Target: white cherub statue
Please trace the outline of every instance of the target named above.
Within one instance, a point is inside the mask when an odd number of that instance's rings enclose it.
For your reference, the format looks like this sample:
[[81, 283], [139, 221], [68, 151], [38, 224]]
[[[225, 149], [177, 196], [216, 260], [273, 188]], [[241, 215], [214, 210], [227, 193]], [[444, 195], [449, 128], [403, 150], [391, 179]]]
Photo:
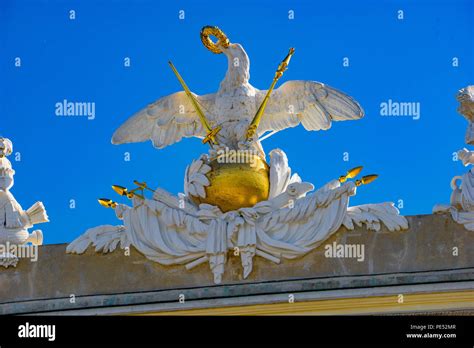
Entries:
[[[471, 166], [469, 171], [462, 175], [454, 176], [451, 181], [452, 192], [449, 205], [438, 204], [434, 206], [433, 213], [440, 213], [449, 212], [454, 220], [459, 223], [464, 225], [466, 229], [474, 231], [474, 166], [474, 152], [464, 148], [457, 152], [458, 157], [465, 166]], [[466, 144], [474, 145], [474, 86], [469, 86], [460, 90], [457, 95], [457, 100], [461, 103], [457, 111], [464, 116], [469, 123], [465, 138]]]
[[13, 170], [10, 161], [5, 157], [11, 154], [13, 149], [12, 142], [8, 139], [0, 137], [0, 265], [5, 267], [12, 266], [16, 266], [19, 258], [15, 254], [19, 246], [30, 242], [34, 245], [42, 245], [43, 237], [41, 230], [36, 230], [31, 233], [27, 230], [36, 224], [48, 221], [46, 210], [41, 202], [37, 202], [25, 212], [15, 199], [10, 190], [14, 183], [14, 177], [15, 171]]

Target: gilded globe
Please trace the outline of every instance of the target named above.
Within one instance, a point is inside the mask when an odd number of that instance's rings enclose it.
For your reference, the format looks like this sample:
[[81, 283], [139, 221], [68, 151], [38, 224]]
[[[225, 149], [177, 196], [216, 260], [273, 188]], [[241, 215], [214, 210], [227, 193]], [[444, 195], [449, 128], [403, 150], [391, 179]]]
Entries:
[[245, 207], [252, 207], [257, 203], [268, 199], [270, 183], [269, 180], [269, 166], [259, 155], [251, 155], [251, 159], [243, 163], [235, 163], [221, 162], [216, 159], [212, 160], [209, 164], [211, 171], [206, 175], [211, 184], [205, 187], [206, 198], [191, 196], [192, 200], [197, 204], [205, 203], [219, 207], [224, 212], [232, 211]]

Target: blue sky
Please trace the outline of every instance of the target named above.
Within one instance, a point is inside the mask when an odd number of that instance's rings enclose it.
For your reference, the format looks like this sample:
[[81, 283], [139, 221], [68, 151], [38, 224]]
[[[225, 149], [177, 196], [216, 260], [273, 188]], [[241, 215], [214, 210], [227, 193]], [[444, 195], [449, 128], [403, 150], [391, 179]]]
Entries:
[[[458, 89], [474, 82], [474, 2], [457, 0], [431, 1], [234, 1], [208, 5], [195, 1], [72, 1], [23, 1], [1, 0], [0, 8], [0, 134], [13, 140], [15, 152], [21, 153], [21, 162], [11, 158], [16, 174], [13, 193], [25, 210], [38, 199], [45, 203], [51, 222], [41, 226], [48, 244], [70, 241], [90, 227], [102, 224], [117, 224], [113, 211], [99, 207], [96, 198], [106, 196], [125, 203], [110, 188], [111, 183], [131, 186], [133, 179], [146, 181], [152, 187], [159, 186], [173, 193], [182, 192], [184, 167], [208, 149], [197, 139], [187, 139], [163, 150], [155, 150], [149, 142], [114, 146], [110, 141], [113, 131], [135, 112], [158, 98], [181, 89], [166, 62], [171, 58], [193, 91], [202, 94], [215, 92], [228, 67], [224, 55], [213, 55], [201, 45], [199, 31], [203, 25], [219, 25], [232, 41], [243, 45], [251, 60], [251, 82], [256, 88], [267, 89], [277, 66], [290, 47], [297, 48], [290, 67], [280, 82], [296, 79], [320, 81], [344, 91], [358, 100], [367, 114], [361, 121], [335, 123], [329, 131], [309, 132], [300, 127], [281, 132], [263, 143], [266, 152], [278, 147], [286, 152], [293, 170], [305, 180], [319, 186], [357, 165], [364, 165], [364, 174], [377, 173], [381, 177], [369, 186], [361, 187], [351, 205], [403, 200], [402, 215], [429, 214], [434, 204], [449, 201], [451, 177], [466, 171], [460, 162], [453, 162], [452, 153], [463, 147], [467, 123], [456, 111], [455, 95]], [[381, 117], [380, 104], [390, 99], [401, 102], [420, 102], [422, 116], [417, 120], [407, 117]], [[55, 104], [65, 99], [75, 102], [95, 102], [96, 119], [55, 116]], [[131, 67], [124, 67], [124, 57], [131, 57]], [[76, 20], [69, 20], [69, 10], [75, 10]], [[459, 59], [459, 67], [452, 67], [453, 56]], [[396, 18], [399, 10], [405, 12], [403, 21]], [[124, 152], [130, 152], [131, 162], [124, 161]], [[178, 19], [180, 9], [185, 11], [185, 20]], [[344, 56], [349, 58], [349, 67], [342, 66]], [[15, 57], [21, 58], [21, 67], [15, 67]], [[349, 152], [349, 161], [343, 161], [343, 152]], [[290, 10], [294, 10], [294, 20], [287, 18]], [[75, 208], [70, 209], [70, 200], [75, 200]]]

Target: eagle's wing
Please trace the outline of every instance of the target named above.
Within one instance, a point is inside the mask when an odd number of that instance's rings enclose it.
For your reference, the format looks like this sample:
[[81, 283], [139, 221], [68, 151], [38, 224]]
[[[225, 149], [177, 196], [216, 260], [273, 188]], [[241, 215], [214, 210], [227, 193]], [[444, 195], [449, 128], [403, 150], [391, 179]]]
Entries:
[[[134, 115], [115, 131], [112, 138], [112, 144], [118, 144], [140, 142], [151, 140], [154, 146], [160, 149], [172, 144], [178, 142], [184, 137], [201, 137], [206, 135], [197, 113], [194, 108], [190, 100], [184, 92], [178, 92], [173, 94], [159, 99]], [[202, 107], [204, 113], [214, 107], [215, 93], [202, 96], [195, 96], [198, 102]]]
[[[363, 110], [359, 104], [352, 98], [344, 93], [333, 88], [318, 82], [308, 81], [288, 81], [272, 93], [266, 107], [264, 115], [262, 117], [258, 130], [259, 135], [271, 130], [278, 131], [291, 127], [296, 127], [300, 122], [306, 130], [325, 130], [330, 128], [333, 121], [356, 120], [362, 118], [364, 114]], [[259, 106], [265, 95], [266, 91], [259, 91], [256, 99]]]

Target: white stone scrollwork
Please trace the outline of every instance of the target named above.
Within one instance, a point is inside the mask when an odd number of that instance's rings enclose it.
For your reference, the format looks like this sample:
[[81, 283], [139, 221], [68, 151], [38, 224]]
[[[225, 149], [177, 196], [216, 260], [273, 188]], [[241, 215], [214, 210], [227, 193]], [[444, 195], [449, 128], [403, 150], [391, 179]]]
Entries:
[[197, 160], [193, 161], [191, 165], [186, 168], [185, 175], [185, 182], [184, 186], [185, 194], [189, 196], [189, 194], [203, 198], [207, 196], [204, 188], [210, 184], [206, 174], [211, 171], [211, 167], [207, 163], [207, 155], [203, 155]]
[[[91, 229], [68, 245], [67, 253], [83, 253], [91, 244], [97, 251], [110, 252], [119, 246], [123, 248], [132, 245], [148, 258], [163, 265], [184, 264], [188, 270], [207, 262], [216, 282], [220, 283], [224, 274], [227, 257], [237, 251], [242, 263], [244, 279], [252, 272], [253, 257], [258, 256], [278, 264], [284, 259], [292, 259], [302, 256], [320, 245], [343, 225], [350, 229], [357, 225], [366, 224], [369, 229], [379, 230], [382, 223], [392, 232], [408, 228], [406, 220], [391, 203], [372, 204], [352, 207], [348, 208], [349, 198], [356, 194], [356, 185], [352, 182], [340, 184], [338, 180], [332, 181], [315, 192], [307, 195], [314, 187], [311, 183], [291, 181], [288, 174], [289, 169], [286, 155], [279, 149], [272, 157], [270, 173], [273, 173], [271, 185], [278, 187], [274, 192], [274, 197], [258, 203], [253, 207], [223, 213], [216, 207], [206, 204], [188, 207], [194, 203], [187, 199], [187, 209], [182, 209], [176, 206], [177, 198], [161, 189], [159, 195], [154, 195], [154, 199], [134, 199], [131, 207], [120, 204], [115, 210], [117, 217], [124, 221], [122, 226], [101, 226]], [[294, 203], [289, 205], [291, 199]]]

